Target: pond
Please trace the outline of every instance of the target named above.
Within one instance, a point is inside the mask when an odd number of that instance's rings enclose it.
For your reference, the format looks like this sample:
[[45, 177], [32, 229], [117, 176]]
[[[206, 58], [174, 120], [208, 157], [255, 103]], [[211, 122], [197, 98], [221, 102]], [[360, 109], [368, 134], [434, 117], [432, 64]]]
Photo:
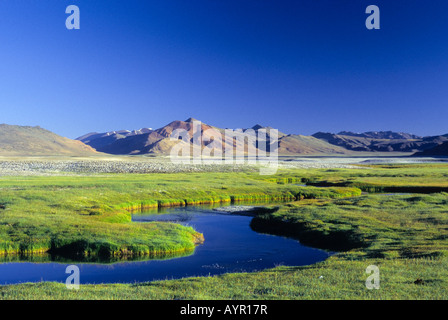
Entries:
[[129, 283], [181, 278], [185, 277], [214, 275], [231, 272], [252, 272], [281, 265], [290, 266], [308, 265], [324, 260], [330, 256], [332, 252], [306, 247], [296, 240], [288, 238], [258, 233], [252, 230], [250, 226], [251, 217], [246, 215], [226, 214], [214, 211], [211, 207], [194, 206], [168, 209], [162, 214], [153, 212], [134, 214], [132, 219], [137, 223], [146, 223], [152, 221], [173, 221], [194, 227], [198, 231], [204, 234], [205, 242], [201, 245], [197, 246], [193, 253], [186, 256], [162, 260], [158, 259], [142, 261], [121, 262], [109, 264], [91, 263], [60, 263], [54, 262], [44, 263], [22, 262], [0, 263], [0, 284], [14, 284], [26, 282], [52, 281], [64, 282], [68, 276], [65, 272], [66, 267], [71, 264], [76, 264], [80, 270], [80, 284], [107, 283]]

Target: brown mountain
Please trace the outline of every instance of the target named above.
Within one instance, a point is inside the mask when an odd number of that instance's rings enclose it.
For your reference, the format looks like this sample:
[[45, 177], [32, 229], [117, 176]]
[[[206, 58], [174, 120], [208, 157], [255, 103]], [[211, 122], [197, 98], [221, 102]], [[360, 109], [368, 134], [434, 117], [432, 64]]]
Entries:
[[[170, 137], [173, 131], [177, 129], [181, 129], [186, 131], [193, 137], [193, 122], [195, 119], [191, 118], [185, 121], [174, 121], [163, 127], [155, 130], [150, 129], [134, 131], [128, 131], [124, 130], [105, 133], [100, 134], [96, 133], [91, 133], [78, 138], [77, 139], [95, 148], [99, 151], [112, 154], [139, 154], [158, 153], [165, 154], [169, 153], [171, 149], [178, 141], [171, 141]], [[218, 131], [221, 130], [202, 123], [201, 128], [204, 131], [210, 129]]]
[[[176, 120], [161, 128], [137, 134], [131, 134], [132, 131], [123, 130], [106, 133], [91, 133], [81, 137], [78, 139], [102, 152], [113, 154], [147, 154], [151, 153], [164, 154], [168, 154], [172, 148], [179, 141], [171, 141], [170, 136], [174, 130], [179, 129], [186, 130], [189, 134], [190, 138], [193, 137], [193, 123], [196, 119], [190, 118], [184, 121]], [[345, 149], [331, 144], [316, 138], [308, 136], [294, 135], [287, 135], [278, 131], [279, 148], [278, 150], [279, 154], [344, 154], [349, 152]], [[201, 123], [201, 129], [206, 141], [202, 142], [201, 148], [204, 148], [213, 146], [214, 136], [224, 137], [225, 129], [215, 127], [207, 124]], [[223, 153], [230, 148], [234, 150], [239, 147], [244, 147], [245, 142], [247, 151], [247, 140], [243, 140], [246, 129], [239, 132], [235, 132], [236, 139], [227, 139], [222, 142], [222, 149]], [[259, 130], [266, 129], [266, 134], [267, 144], [271, 138], [271, 128], [262, 126], [258, 124], [248, 129], [253, 131], [258, 137]], [[255, 149], [259, 147], [262, 141], [255, 140], [251, 146]]]
[[[422, 137], [406, 133], [388, 131], [357, 133], [344, 131], [337, 134], [320, 132], [310, 136], [278, 133], [278, 154], [283, 155], [360, 155], [364, 152], [379, 152], [383, 153], [394, 152], [412, 153], [434, 148], [448, 140], [448, 135]], [[102, 133], [90, 133], [78, 139], [102, 152], [113, 154], [169, 154], [172, 148], [179, 141], [172, 141], [169, 136], [177, 129], [182, 129], [188, 132], [190, 138], [189, 142], [193, 142], [193, 123], [196, 119], [190, 118], [184, 121], [176, 120], [159, 129], [154, 130], [147, 128], [131, 131], [125, 130]], [[227, 139], [221, 144], [222, 152], [234, 148], [242, 147], [245, 130], [251, 130], [258, 135], [261, 129], [265, 129], [267, 133], [266, 139], [269, 143], [271, 128], [257, 125], [235, 134], [238, 139]], [[201, 145], [202, 149], [216, 145], [214, 141], [214, 136], [223, 137], [225, 129], [215, 127], [201, 122], [201, 129], [205, 138]], [[264, 142], [256, 140], [252, 142], [252, 148], [258, 148]]]
[[70, 156], [83, 155], [90, 155], [99, 154], [93, 148], [83, 143], [83, 142], [62, 137], [54, 133], [39, 127], [23, 126], [0, 124], [0, 156], [28, 156], [51, 155], [65, 155]]
[[279, 141], [279, 154], [303, 154], [307, 155], [320, 154], [347, 154], [350, 152], [343, 147], [333, 145], [323, 140], [321, 140], [312, 136], [294, 135], [283, 136]]

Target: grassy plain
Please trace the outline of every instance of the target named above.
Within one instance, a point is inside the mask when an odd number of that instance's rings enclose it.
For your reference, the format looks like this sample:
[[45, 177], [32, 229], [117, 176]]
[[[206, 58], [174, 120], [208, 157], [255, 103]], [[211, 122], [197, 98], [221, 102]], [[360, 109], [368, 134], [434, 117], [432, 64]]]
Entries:
[[[361, 166], [357, 169], [294, 169], [280, 170], [276, 176], [263, 177], [253, 173], [209, 173], [87, 176], [83, 177], [9, 177], [0, 179], [0, 224], [0, 235], [3, 242], [12, 241], [22, 243], [27, 239], [35, 239], [41, 248], [51, 249], [51, 237], [62, 237], [61, 243], [70, 243], [77, 239], [89, 239], [89, 243], [114, 243], [117, 252], [136, 243], [159, 249], [194, 246], [194, 230], [171, 224], [149, 224], [145, 227], [132, 223], [127, 210], [147, 204], [188, 204], [189, 199], [195, 203], [242, 199], [249, 200], [291, 200], [270, 213], [264, 213], [252, 219], [252, 227], [261, 232], [291, 236], [311, 246], [336, 250], [341, 252], [320, 263], [304, 267], [280, 267], [261, 272], [132, 284], [84, 285], [77, 291], [67, 290], [64, 284], [50, 283], [24, 284], [0, 287], [2, 299], [285, 299], [448, 299], [448, 194], [443, 192], [448, 186], [448, 166], [443, 164], [411, 165], [393, 165]], [[384, 191], [386, 187], [424, 187], [418, 192], [431, 191], [424, 194], [361, 194], [354, 186], [363, 190]], [[366, 289], [365, 282], [368, 276], [365, 271], [370, 264], [380, 267], [381, 289]], [[330, 188], [299, 187], [295, 185], [303, 182], [335, 186]], [[52, 235], [45, 241], [38, 240], [45, 234]]]
[[195, 244], [202, 241], [202, 236], [191, 228], [170, 223], [155, 223], [141, 224], [132, 222], [130, 210], [139, 210], [144, 208], [226, 202], [245, 200], [293, 200], [299, 197], [342, 197], [358, 194], [360, 190], [353, 188], [307, 188], [291, 185], [280, 185], [266, 181], [255, 180], [253, 173], [178, 173], [174, 174], [119, 174], [90, 176], [0, 177], [0, 255], [24, 255], [48, 253], [81, 257], [140, 256], [171, 253], [194, 249]]

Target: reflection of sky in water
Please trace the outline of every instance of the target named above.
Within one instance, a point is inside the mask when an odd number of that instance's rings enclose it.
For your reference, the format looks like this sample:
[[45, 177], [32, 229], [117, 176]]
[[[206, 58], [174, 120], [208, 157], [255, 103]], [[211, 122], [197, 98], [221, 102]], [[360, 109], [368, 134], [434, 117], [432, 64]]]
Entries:
[[179, 278], [189, 276], [201, 276], [219, 274], [229, 272], [249, 272], [282, 265], [305, 265], [324, 260], [329, 256], [327, 252], [303, 246], [297, 241], [282, 237], [256, 233], [249, 226], [252, 217], [214, 213], [210, 210], [199, 210], [195, 207], [171, 209], [169, 215], [154, 214], [148, 215], [140, 214], [133, 217], [134, 221], [162, 220], [174, 220], [193, 227], [204, 234], [205, 240], [204, 244], [197, 247], [192, 255], [165, 260], [155, 260], [132, 262], [121, 262], [112, 264], [64, 263], [33, 263], [25, 262], [0, 264], [0, 284], [25, 282], [54, 281], [64, 282], [68, 275], [64, 269], [70, 264], [76, 264], [80, 269], [80, 283], [138, 282], [164, 279]]
[[185, 212], [174, 213], [170, 214], [153, 214], [148, 216], [144, 215], [138, 215], [133, 217], [133, 221], [143, 222], [158, 221], [162, 221], [179, 222], [179, 223], [183, 222], [187, 222], [193, 219], [194, 215], [193, 213], [185, 211]]

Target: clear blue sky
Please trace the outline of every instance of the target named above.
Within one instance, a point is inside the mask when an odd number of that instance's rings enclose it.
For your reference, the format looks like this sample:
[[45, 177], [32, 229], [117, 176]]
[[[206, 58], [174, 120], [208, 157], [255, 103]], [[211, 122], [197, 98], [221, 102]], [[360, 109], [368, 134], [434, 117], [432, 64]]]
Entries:
[[[311, 134], [317, 131], [337, 132], [343, 130], [359, 131], [388, 130], [409, 132], [421, 135], [448, 134], [448, 1], [312, 0], [301, 1], [245, 0], [130, 0], [115, 1], [94, 0], [0, 0], [0, 123], [40, 126], [72, 139], [88, 132], [149, 127], [158, 128], [173, 120], [183, 120], [193, 117], [218, 127], [244, 128], [257, 124], [268, 125], [287, 133]], [[372, 3], [381, 9], [381, 29], [368, 31], [365, 27], [365, 8]], [[78, 5], [81, 12], [81, 30], [65, 29], [65, 8], [72, 4]]]

